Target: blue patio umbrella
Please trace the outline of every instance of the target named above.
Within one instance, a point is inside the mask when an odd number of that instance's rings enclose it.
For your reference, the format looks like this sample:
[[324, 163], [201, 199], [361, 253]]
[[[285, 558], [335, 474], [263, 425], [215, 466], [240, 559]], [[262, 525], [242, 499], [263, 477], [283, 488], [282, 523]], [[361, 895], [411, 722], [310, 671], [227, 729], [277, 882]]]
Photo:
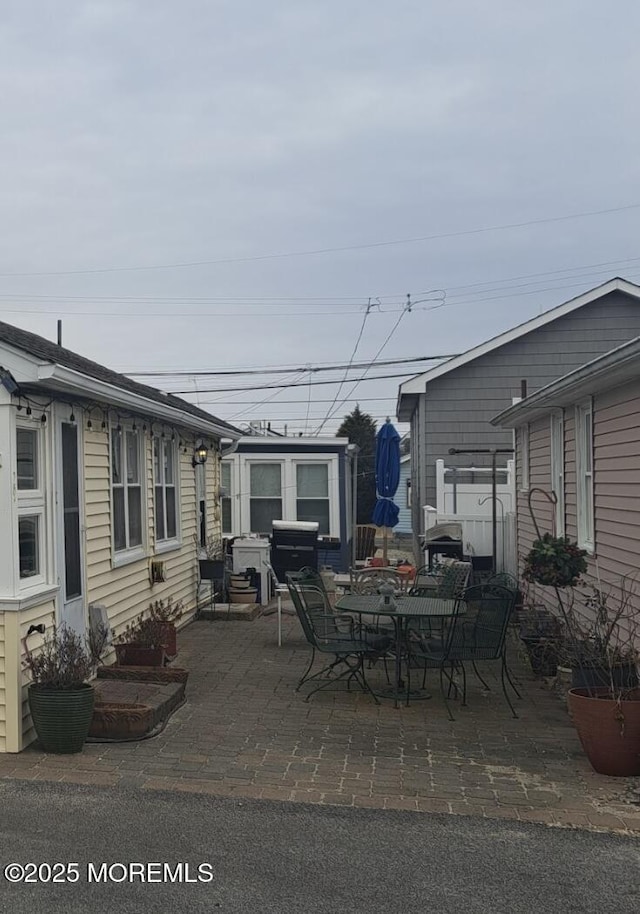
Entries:
[[400, 435], [388, 418], [376, 435], [375, 471], [377, 499], [372, 518], [374, 525], [385, 528], [383, 553], [385, 565], [387, 560], [387, 528], [393, 528], [399, 521], [399, 509], [393, 500], [399, 484], [400, 474]]

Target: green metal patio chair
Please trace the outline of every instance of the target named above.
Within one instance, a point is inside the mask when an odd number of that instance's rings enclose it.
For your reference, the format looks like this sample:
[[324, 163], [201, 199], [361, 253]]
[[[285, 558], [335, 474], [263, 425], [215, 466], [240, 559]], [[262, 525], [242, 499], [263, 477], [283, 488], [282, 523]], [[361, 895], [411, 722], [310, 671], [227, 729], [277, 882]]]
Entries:
[[[368, 634], [357, 627], [350, 616], [341, 616], [332, 610], [323, 592], [313, 585], [289, 581], [289, 591], [306, 638], [312, 649], [312, 655], [308, 666], [296, 687], [297, 692], [304, 683], [330, 676], [338, 666], [344, 665], [344, 670], [323, 682], [306, 695], [305, 702], [317, 691], [327, 688], [341, 680], [346, 680], [348, 689], [354, 680], [379, 703], [367, 682], [364, 673], [364, 661], [372, 656], [378, 656], [389, 648], [390, 639], [385, 636]], [[334, 659], [315, 674], [310, 675], [317, 654], [331, 654]], [[337, 626], [340, 620], [347, 629]]]
[[[461, 598], [469, 612], [456, 614], [440, 639], [412, 633], [408, 645], [410, 659], [418, 660], [424, 667], [423, 686], [428, 668], [439, 668], [441, 689], [450, 719], [454, 720], [448, 700], [453, 689], [457, 695], [459, 689], [453, 678], [455, 669], [462, 674], [462, 706], [466, 705], [466, 675], [465, 662], [471, 662], [474, 672], [486, 690], [491, 690], [476, 666], [479, 661], [499, 661], [503, 693], [514, 717], [518, 716], [507, 691], [506, 682], [510, 684], [517, 697], [522, 698], [512, 679], [506, 660], [506, 633], [516, 597], [513, 591], [495, 584], [483, 584], [467, 588]], [[447, 694], [444, 688], [445, 677], [448, 683]], [[408, 666], [410, 678], [411, 662]]]

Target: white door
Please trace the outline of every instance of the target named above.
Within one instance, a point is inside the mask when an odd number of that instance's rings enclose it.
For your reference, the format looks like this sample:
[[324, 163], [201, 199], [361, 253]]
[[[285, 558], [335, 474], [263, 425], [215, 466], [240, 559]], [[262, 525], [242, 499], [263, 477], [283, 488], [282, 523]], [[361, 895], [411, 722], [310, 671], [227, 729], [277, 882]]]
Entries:
[[84, 553], [83, 542], [84, 532], [82, 518], [81, 428], [77, 423], [69, 421], [70, 409], [66, 407], [58, 411], [56, 421], [56, 454], [57, 471], [56, 504], [58, 577], [60, 587], [58, 603], [58, 623], [65, 623], [82, 637], [86, 636], [86, 615], [84, 585]]

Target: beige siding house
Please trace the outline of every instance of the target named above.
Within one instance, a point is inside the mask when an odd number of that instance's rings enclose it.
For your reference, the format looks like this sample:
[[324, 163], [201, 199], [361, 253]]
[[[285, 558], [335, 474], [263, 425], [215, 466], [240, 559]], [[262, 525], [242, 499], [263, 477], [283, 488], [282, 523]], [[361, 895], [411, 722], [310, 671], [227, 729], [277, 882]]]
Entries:
[[[26, 697], [27, 678], [23, 669], [24, 639], [31, 626], [44, 623], [47, 628], [63, 623], [86, 635], [90, 603], [104, 604], [115, 636], [154, 600], [169, 597], [184, 602], [187, 621], [197, 607], [199, 548], [208, 537], [220, 537], [221, 439], [238, 440], [241, 432], [181, 399], [136, 382], [26, 331], [0, 322], [0, 511], [3, 518], [0, 534], [0, 751], [18, 752], [34, 739]], [[39, 635], [32, 635], [28, 646], [37, 647]], [[203, 446], [199, 461], [195, 461], [197, 446]], [[157, 573], [152, 582], [152, 562]]]
[[[492, 420], [495, 425], [515, 430], [518, 498], [517, 507], [517, 541], [519, 564], [530, 548], [536, 536], [529, 506], [529, 496], [541, 532], [567, 536], [588, 552], [588, 579], [616, 586], [624, 575], [635, 580], [634, 593], [640, 591], [640, 385], [640, 337], [636, 337], [544, 387], [505, 410]], [[538, 601], [554, 603], [549, 589], [535, 585], [533, 597]], [[555, 506], [536, 488], [557, 495]]]

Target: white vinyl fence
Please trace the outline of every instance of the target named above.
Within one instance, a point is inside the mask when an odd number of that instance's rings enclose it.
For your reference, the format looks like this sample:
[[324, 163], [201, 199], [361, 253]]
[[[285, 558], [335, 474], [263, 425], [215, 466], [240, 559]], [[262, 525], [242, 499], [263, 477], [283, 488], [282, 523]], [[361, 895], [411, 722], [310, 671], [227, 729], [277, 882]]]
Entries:
[[[443, 459], [436, 462], [437, 487], [437, 507], [424, 506], [424, 522], [426, 535], [433, 526], [456, 522], [462, 526], [463, 552], [468, 556], [491, 556], [493, 549], [493, 527], [491, 467], [455, 469], [445, 467]], [[496, 485], [496, 539], [496, 569], [517, 576], [514, 463], [512, 459], [497, 471], [507, 480]]]

